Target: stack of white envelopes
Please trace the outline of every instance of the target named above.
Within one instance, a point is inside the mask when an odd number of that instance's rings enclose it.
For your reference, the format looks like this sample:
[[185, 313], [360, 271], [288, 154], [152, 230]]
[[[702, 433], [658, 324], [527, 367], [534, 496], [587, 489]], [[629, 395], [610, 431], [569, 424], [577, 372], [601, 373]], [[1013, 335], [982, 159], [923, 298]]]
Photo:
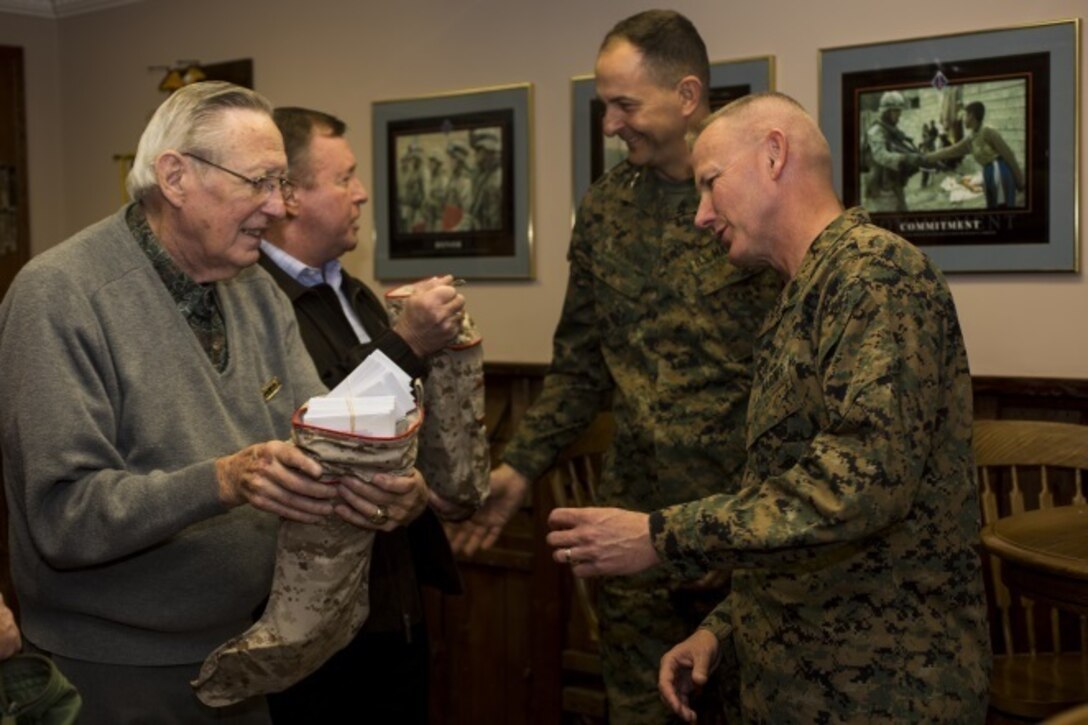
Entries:
[[381, 351], [374, 351], [346, 378], [325, 396], [311, 398], [307, 403], [304, 421], [307, 425], [369, 437], [392, 437], [405, 432], [407, 414], [417, 406], [413, 397], [410, 376], [406, 373]]

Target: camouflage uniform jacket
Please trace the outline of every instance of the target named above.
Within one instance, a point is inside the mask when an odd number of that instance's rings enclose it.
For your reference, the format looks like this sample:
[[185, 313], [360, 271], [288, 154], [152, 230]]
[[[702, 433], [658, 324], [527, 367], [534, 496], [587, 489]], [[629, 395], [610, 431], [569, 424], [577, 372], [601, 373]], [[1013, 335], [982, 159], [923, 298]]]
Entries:
[[654, 546], [670, 564], [692, 575], [713, 567], [733, 567], [733, 593], [705, 622], [725, 643], [731, 631], [741, 672], [742, 706], [747, 722], [896, 721], [983, 722], [990, 656], [978, 554], [979, 511], [972, 450], [972, 392], [966, 355], [951, 295], [941, 275], [926, 257], [902, 239], [872, 225], [860, 207], [838, 217], [815, 241], [760, 333], [748, 422], [748, 460], [742, 491], [657, 511], [650, 516]]
[[710, 234], [697, 230], [692, 223], [698, 199], [693, 185], [679, 203], [665, 192], [654, 173], [623, 162], [592, 186], [581, 204], [569, 251], [570, 273], [563, 311], [553, 340], [553, 360], [539, 398], [523, 418], [517, 435], [504, 452], [504, 460], [532, 480], [543, 474], [563, 448], [573, 441], [610, 399], [618, 426], [599, 492], [600, 503], [645, 511], [737, 487], [744, 459], [743, 427], [750, 385], [750, 365], [755, 334], [782, 285], [774, 273], [741, 270], [730, 263], [722, 246]]

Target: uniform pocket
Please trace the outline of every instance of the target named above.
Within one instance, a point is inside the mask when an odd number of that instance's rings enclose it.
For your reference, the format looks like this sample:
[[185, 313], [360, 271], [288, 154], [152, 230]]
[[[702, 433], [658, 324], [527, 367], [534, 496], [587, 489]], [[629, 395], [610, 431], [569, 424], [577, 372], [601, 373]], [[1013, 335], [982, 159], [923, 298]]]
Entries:
[[647, 285], [646, 271], [617, 255], [605, 254], [594, 257], [592, 269], [596, 290], [595, 294], [598, 319], [608, 327], [601, 332], [606, 335], [625, 329], [641, 321], [645, 315], [645, 301], [643, 293]]
[[694, 271], [694, 293], [692, 303], [698, 306], [710, 326], [705, 333], [706, 339], [719, 341], [721, 347], [717, 354], [733, 362], [747, 361], [752, 357], [754, 344], [763, 321], [779, 290], [777, 283], [764, 269], [741, 269], [730, 263], [723, 253], [702, 260]]
[[753, 389], [749, 404], [747, 448], [751, 450], [756, 441], [797, 413], [801, 405], [801, 397], [791, 373], [782, 369], [773, 379], [763, 384], [758, 383]]

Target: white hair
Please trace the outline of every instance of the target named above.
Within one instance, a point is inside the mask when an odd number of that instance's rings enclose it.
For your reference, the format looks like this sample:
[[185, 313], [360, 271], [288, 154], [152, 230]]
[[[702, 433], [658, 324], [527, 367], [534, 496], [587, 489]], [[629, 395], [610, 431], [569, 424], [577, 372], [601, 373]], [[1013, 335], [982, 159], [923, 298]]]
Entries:
[[214, 156], [216, 138], [220, 132], [219, 122], [222, 112], [233, 109], [246, 109], [272, 116], [272, 106], [263, 96], [249, 89], [222, 81], [205, 81], [186, 86], [176, 91], [157, 109], [141, 136], [132, 167], [127, 176], [126, 187], [131, 198], [139, 201], [157, 186], [154, 165], [158, 157], [167, 150], [199, 152]]

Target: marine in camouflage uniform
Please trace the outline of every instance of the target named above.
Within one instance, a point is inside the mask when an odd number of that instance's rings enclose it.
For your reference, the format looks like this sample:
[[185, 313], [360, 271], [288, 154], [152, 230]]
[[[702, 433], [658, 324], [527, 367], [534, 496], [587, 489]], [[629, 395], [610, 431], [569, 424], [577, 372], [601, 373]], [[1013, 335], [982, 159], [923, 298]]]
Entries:
[[897, 125], [906, 106], [905, 98], [897, 91], [884, 92], [880, 100], [879, 116], [866, 130], [866, 143], [870, 169], [865, 178], [864, 205], [872, 212], [901, 212], [909, 210], [904, 188], [912, 176], [918, 171], [923, 159], [912, 140]]
[[649, 517], [654, 546], [673, 572], [694, 577], [711, 568], [733, 569], [733, 593], [705, 623], [718, 637], [725, 655], [734, 651], [739, 662], [741, 702], [745, 721], [770, 723], [864, 721], [905, 722], [983, 722], [991, 661], [978, 554], [979, 511], [973, 463], [971, 385], [964, 346], [951, 295], [940, 273], [924, 255], [902, 239], [871, 224], [863, 209], [844, 212], [816, 239], [760, 332], [748, 420], [748, 462], [741, 492], [667, 508]]
[[[543, 475], [557, 456], [611, 400], [617, 426], [612, 448], [605, 458], [599, 504], [648, 511], [724, 491], [739, 480], [745, 457], [743, 431], [750, 382], [752, 349], [757, 330], [782, 285], [770, 271], [741, 270], [730, 263], [722, 246], [710, 235], [691, 226], [698, 199], [691, 181], [668, 183], [651, 170], [624, 161], [593, 185], [580, 206], [569, 253], [570, 273], [563, 312], [554, 337], [552, 363], [539, 398], [523, 418], [518, 433], [505, 450], [503, 460], [533, 481]], [[635, 577], [603, 579], [600, 591], [602, 658], [612, 723], [663, 723], [671, 717], [657, 694], [656, 675], [660, 656], [677, 641], [687, 636], [726, 593], [723, 588], [687, 589], [682, 579], [657, 570]]]

